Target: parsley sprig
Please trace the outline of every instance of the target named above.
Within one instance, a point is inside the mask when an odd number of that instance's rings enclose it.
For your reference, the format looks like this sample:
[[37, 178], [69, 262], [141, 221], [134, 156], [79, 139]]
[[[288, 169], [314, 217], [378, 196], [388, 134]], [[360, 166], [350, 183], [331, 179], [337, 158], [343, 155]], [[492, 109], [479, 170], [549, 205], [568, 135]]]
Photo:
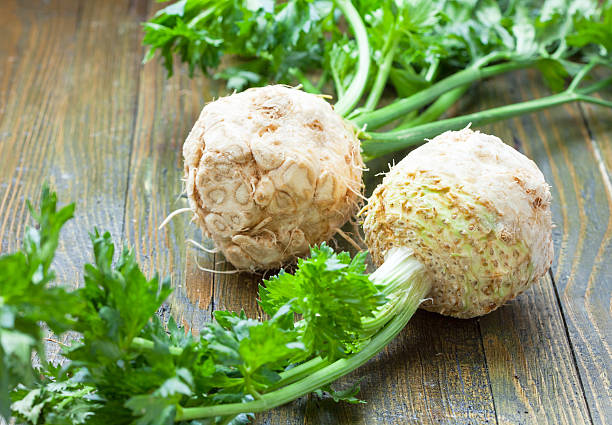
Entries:
[[[312, 248], [310, 258], [300, 260], [295, 274], [283, 271], [260, 286], [260, 305], [270, 318], [266, 321], [249, 318], [242, 312], [216, 311], [214, 320], [200, 329], [198, 338], [178, 326], [172, 319], [164, 325], [155, 314], [171, 291], [168, 279], [147, 278], [140, 269], [132, 252], [124, 248], [117, 256], [110, 234], [95, 230], [91, 235], [93, 262], [86, 265], [82, 287], [70, 292], [53, 283], [52, 261], [59, 241], [61, 227], [73, 214], [74, 204], [58, 209], [56, 195], [45, 187], [40, 202], [40, 210], [31, 212], [38, 225], [27, 228], [22, 251], [0, 257], [1, 328], [0, 333], [2, 416], [31, 424], [125, 424], [154, 425], [178, 422], [238, 424], [247, 422], [253, 413], [279, 406], [308, 393], [328, 393], [336, 401], [357, 402], [358, 386], [335, 392], [329, 384], [362, 364], [382, 349], [406, 324], [429, 288], [421, 277], [422, 268], [407, 251], [398, 252], [373, 275], [366, 274], [365, 254], [335, 253], [327, 244]], [[62, 349], [63, 365], [55, 366], [46, 361], [41, 322], [58, 335], [68, 331], [79, 334]], [[34, 352], [41, 358], [35, 368], [30, 365]]]
[[[611, 44], [612, 2], [592, 0], [501, 1], [425, 0], [291, 0], [284, 2], [269, 0], [239, 1], [181, 0], [159, 11], [145, 26], [144, 44], [150, 47], [144, 59], [149, 62], [159, 51], [169, 75], [173, 73], [175, 57], [188, 64], [190, 75], [198, 68], [207, 75], [226, 80], [228, 89], [236, 90], [273, 83], [301, 84], [308, 91], [334, 90], [337, 98], [335, 109], [360, 129], [366, 127], [370, 133], [363, 133], [362, 149], [366, 160], [411, 146], [436, 135], [439, 127], [429, 126], [462, 97], [472, 84], [483, 79], [524, 68], [536, 68], [553, 92], [563, 92], [568, 80], [576, 76], [594, 61], [609, 67], [611, 63]], [[463, 127], [471, 122], [492, 122], [558, 105], [560, 98], [553, 95], [538, 99], [538, 103], [460, 117], [455, 122], [444, 122], [444, 130]], [[378, 106], [384, 90], [395, 92], [397, 99], [387, 106]], [[565, 101], [594, 101], [591, 96], [574, 96], [575, 90]], [[397, 131], [381, 134], [372, 131], [386, 125]], [[221, 57], [231, 57], [230, 66], [221, 66]]]
[[80, 311], [82, 307], [80, 300], [60, 287], [50, 287], [49, 284], [56, 276], [50, 268], [58, 242], [60, 231], [65, 222], [73, 216], [74, 205], [69, 205], [59, 210], [56, 209], [56, 195], [46, 187], [43, 189], [39, 213], [34, 210], [28, 202], [28, 208], [39, 226], [30, 227], [26, 230], [21, 251], [0, 257], [0, 414], [8, 418], [10, 410], [9, 390], [20, 384], [30, 385], [36, 381], [37, 374], [32, 367], [32, 355], [35, 351], [44, 363], [43, 334], [38, 322], [44, 322], [54, 333], [61, 333], [76, 325], [71, 313]]

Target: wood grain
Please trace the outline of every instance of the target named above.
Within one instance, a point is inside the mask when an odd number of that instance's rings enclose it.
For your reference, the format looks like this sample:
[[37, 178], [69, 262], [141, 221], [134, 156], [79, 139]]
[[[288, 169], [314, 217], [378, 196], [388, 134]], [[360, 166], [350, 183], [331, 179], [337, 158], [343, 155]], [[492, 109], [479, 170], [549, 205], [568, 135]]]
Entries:
[[[521, 150], [539, 165], [552, 187], [555, 255], [553, 267], [554, 281], [549, 278], [544, 279], [511, 304], [480, 320], [499, 423], [590, 423], [592, 413], [593, 401], [583, 395], [584, 374], [575, 364], [576, 335], [586, 331], [590, 333], [592, 324], [582, 321], [582, 331], [565, 325], [571, 321], [567, 311], [582, 304], [582, 296], [576, 292], [571, 298], [564, 295], [564, 285], [558, 272], [559, 264], [565, 262], [565, 258], [579, 258], [584, 246], [597, 246], [597, 240], [576, 238], [580, 234], [584, 235], [591, 217], [601, 215], [607, 218], [608, 210], [601, 202], [591, 206], [588, 214], [580, 209], [586, 195], [584, 190], [603, 191], [603, 183], [592, 181], [593, 173], [586, 177], [580, 170], [586, 171], [594, 169], [595, 161], [585, 148], [585, 137], [589, 132], [581, 119], [578, 104], [561, 107], [484, 128]], [[530, 71], [496, 79], [478, 91], [478, 95], [485, 103], [514, 102], [548, 94], [535, 73]], [[592, 417], [596, 423], [605, 422], [606, 414]], [[608, 358], [602, 362], [603, 369], [611, 366]], [[593, 335], [595, 344], [601, 343], [601, 337]], [[605, 385], [605, 378], [600, 377], [598, 382]], [[603, 387], [594, 392], [607, 392]], [[606, 295], [600, 289], [599, 296]]]
[[499, 424], [531, 423], [536, 424], [583, 424], [590, 423], [588, 412], [567, 338], [551, 279], [548, 275], [518, 299], [480, 320], [486, 356]]
[[[6, 32], [7, 37], [0, 38], [0, 50], [3, 54], [0, 95], [2, 99], [0, 121], [0, 179], [2, 183], [0, 187], [0, 231], [2, 252], [17, 249], [18, 238], [23, 232], [23, 227], [27, 217], [24, 199], [38, 197], [40, 181], [48, 174], [50, 162], [42, 159], [53, 159], [54, 145], [48, 140], [57, 139], [60, 123], [49, 119], [54, 108], [56, 116], [64, 112], [65, 96], [62, 91], [54, 92], [53, 88], [61, 74], [61, 70], [69, 65], [74, 48], [70, 35], [60, 30], [67, 27], [74, 29], [77, 24], [77, 2], [57, 2], [50, 4], [46, 14], [20, 8], [18, 2], [8, 2], [3, 5], [2, 24], [15, 29]], [[43, 73], [32, 72], [40, 67], [49, 68]], [[24, 51], [31, 51], [32, 55], [24, 55]], [[51, 98], [56, 102], [50, 106]]]
[[[15, 54], [7, 69], [8, 77], [2, 78], [3, 113], [0, 123], [0, 212], [0, 234], [3, 252], [16, 249], [28, 219], [24, 200], [38, 198], [43, 181], [49, 181], [58, 192], [62, 203], [74, 200], [78, 202], [76, 218], [68, 223], [63, 231], [55, 263], [59, 282], [75, 287], [81, 279], [83, 264], [91, 259], [88, 232], [96, 226], [111, 233], [117, 242], [122, 226], [130, 144], [134, 124], [133, 117], [138, 91], [137, 82], [141, 51], [137, 22], [145, 15], [142, 5], [123, 2], [83, 2], [58, 0], [45, 2], [32, 1], [2, 2], [2, 16], [15, 20], [17, 38], [0, 36], [0, 46], [17, 42], [16, 47], [5, 46], [0, 49]], [[49, 345], [50, 358], [54, 359], [58, 346]]]
[[[571, 293], [567, 291], [568, 283], [574, 283], [569, 279], [555, 276], [556, 281], [565, 286], [563, 302], [567, 302], [567, 295], [573, 295], [578, 292], [578, 302], [582, 304], [575, 309], [570, 309], [573, 317], [569, 324], [572, 330], [580, 334], [580, 340], [587, 343], [577, 347], [578, 364], [584, 377], [584, 383], [592, 414], [596, 422], [605, 423], [612, 423], [612, 350], [610, 346], [612, 339], [612, 164], [612, 110], [586, 104], [582, 104], [582, 110], [589, 132], [587, 143], [588, 149], [594, 159], [601, 182], [600, 191], [602, 188], [606, 195], [608, 217], [603, 216], [599, 228], [605, 230], [592, 262], [592, 267], [586, 286]], [[601, 96], [612, 100], [612, 89], [608, 89]]]
[[[155, 271], [171, 277], [175, 293], [160, 312], [166, 319], [170, 314], [195, 333], [216, 309], [245, 310], [250, 317], [263, 317], [255, 299], [260, 275], [210, 273], [197, 266], [230, 272], [221, 255], [204, 253], [186, 246], [189, 238], [213, 248], [186, 216], [179, 216], [163, 229], [157, 228], [168, 213], [186, 204], [181, 197], [182, 144], [204, 103], [220, 93], [218, 84], [200, 76], [191, 80], [180, 66], [170, 80], [158, 61], [141, 66], [143, 52], [139, 23], [161, 6], [151, 1], [137, 1], [17, 0], [0, 2], [0, 28], [6, 28], [0, 39], [0, 252], [16, 250], [28, 219], [24, 200], [37, 198], [43, 180], [49, 180], [57, 189], [62, 201], [77, 200], [77, 217], [65, 229], [55, 265], [59, 281], [72, 286], [80, 281], [83, 262], [90, 261], [88, 231], [95, 225], [111, 232], [116, 242], [125, 239], [149, 274]], [[517, 147], [536, 161], [553, 187], [556, 255], [552, 273], [516, 300], [480, 320], [457, 320], [419, 311], [406, 328], [380, 355], [334, 385], [342, 388], [360, 379], [365, 405], [338, 404], [311, 395], [256, 417], [256, 424], [479, 424], [610, 423], [612, 419], [612, 360], [610, 342], [612, 335], [612, 112], [599, 107], [570, 105], [483, 128]], [[534, 72], [506, 75], [474, 89], [456, 109], [462, 113], [546, 94]], [[371, 163], [367, 184], [372, 191], [378, 180], [373, 176], [393, 160], [390, 156]]]
[[[340, 383], [346, 385], [362, 376], [362, 397], [368, 401], [368, 405], [337, 405], [335, 409], [349, 412], [353, 419], [342, 423], [363, 423], [398, 424], [413, 423], [450, 424], [479, 424], [496, 423], [492, 396], [487, 376], [486, 365], [476, 321], [446, 318], [429, 312], [419, 311], [400, 335], [380, 354]], [[310, 423], [335, 423], [332, 421], [314, 420]]]
[[[197, 254], [197, 250], [188, 247], [186, 240], [191, 238], [202, 242], [200, 233], [196, 226], [189, 223], [191, 217], [187, 213], [177, 217], [161, 230], [159, 226], [168, 214], [174, 210], [187, 206], [186, 200], [181, 197], [183, 172], [182, 159], [182, 145], [205, 101], [211, 97], [210, 86], [205, 78], [190, 79], [182, 69], [178, 69], [171, 79], [166, 79], [166, 72], [157, 59], [141, 68], [137, 111], [135, 115], [135, 130], [130, 158], [130, 173], [126, 197], [124, 236], [135, 249], [138, 260], [149, 273], [156, 271], [164, 276], [170, 276], [174, 291], [169, 301], [170, 311], [177, 321], [197, 333], [203, 322], [210, 319], [212, 292], [212, 275], [198, 269], [197, 264], [214, 269], [213, 256]], [[155, 12], [151, 10], [147, 13], [151, 15]]]
[[[553, 196], [559, 201], [553, 209], [553, 219], [557, 224], [559, 233], [555, 233], [555, 248], [558, 253], [552, 267], [552, 274], [580, 375], [591, 418], [594, 423], [610, 423], [612, 419], [612, 358], [609, 342], [612, 335], [612, 316], [610, 312], [612, 285], [610, 270], [610, 260], [612, 256], [612, 194], [609, 190], [609, 174], [602, 172], [601, 163], [594, 140], [604, 143], [607, 136], [609, 142], [610, 133], [593, 133], [593, 140], [578, 107], [564, 107], [565, 115], [544, 111], [534, 123], [539, 135], [550, 132], [554, 136], [543, 140], [544, 147], [555, 166]], [[608, 111], [598, 107], [597, 114], [603, 119], [610, 116]], [[530, 84], [535, 96], [541, 95], [541, 90]]]

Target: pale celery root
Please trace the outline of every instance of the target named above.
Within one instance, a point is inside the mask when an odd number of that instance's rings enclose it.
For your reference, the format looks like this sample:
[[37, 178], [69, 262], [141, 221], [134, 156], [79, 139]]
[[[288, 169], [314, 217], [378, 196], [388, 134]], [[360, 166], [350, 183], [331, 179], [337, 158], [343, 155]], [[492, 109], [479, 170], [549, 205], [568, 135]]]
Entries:
[[296, 257], [308, 253], [309, 246], [328, 240], [355, 212], [362, 189], [361, 179], [363, 163], [354, 129], [339, 116], [325, 100], [297, 89], [278, 85], [252, 89], [220, 99], [206, 105], [184, 144], [183, 151], [185, 162], [186, 186], [190, 207], [195, 215], [195, 221], [236, 268], [253, 270], [275, 268], [293, 261]]
[[387, 251], [398, 246], [412, 248], [415, 256], [424, 266], [432, 287], [428, 295], [432, 299], [420, 306], [425, 309], [460, 318], [466, 318], [486, 314], [521, 293], [549, 269], [553, 254], [551, 231], [550, 192], [542, 174], [535, 163], [494, 136], [466, 129], [444, 133], [411, 153], [389, 171], [382, 184], [377, 187], [364, 210], [366, 214], [364, 225], [366, 240], [375, 263], [381, 264]]

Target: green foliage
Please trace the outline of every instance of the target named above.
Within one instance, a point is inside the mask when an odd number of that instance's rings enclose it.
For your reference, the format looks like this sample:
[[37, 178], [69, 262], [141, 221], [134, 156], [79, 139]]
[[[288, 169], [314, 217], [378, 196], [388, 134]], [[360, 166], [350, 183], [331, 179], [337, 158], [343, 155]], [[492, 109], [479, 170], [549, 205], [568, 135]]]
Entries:
[[598, 11], [593, 12], [595, 19], [588, 16], [578, 16], [575, 20], [575, 31], [567, 36], [567, 41], [569, 45], [580, 47], [588, 46], [594, 49], [594, 53], [603, 57], [611, 58], [612, 52], [612, 1], [606, 1]]
[[363, 404], [367, 402], [358, 398], [357, 395], [360, 390], [360, 386], [359, 382], [358, 382], [344, 390], [335, 390], [329, 385], [327, 385], [322, 388], [315, 391], [314, 392], [318, 397], [323, 398], [327, 395], [332, 398], [336, 402], [347, 402], [353, 404]]
[[[283, 374], [300, 362], [324, 356], [331, 360], [346, 356], [357, 347], [363, 318], [372, 317], [385, 298], [365, 273], [364, 253], [352, 259], [348, 253], [334, 253], [326, 244], [311, 250], [311, 258], [300, 260], [296, 274], [282, 273], [268, 281], [268, 288], [261, 288], [262, 305], [271, 318], [263, 321], [247, 318], [244, 313], [216, 311], [214, 321], [205, 325], [197, 338], [179, 327], [172, 318], [165, 326], [155, 314], [170, 292], [168, 280], [148, 279], [140, 269], [133, 253], [124, 248], [117, 257], [110, 233], [92, 233], [93, 263], [85, 265], [84, 286], [71, 292], [48, 285], [54, 277], [51, 265], [62, 225], [72, 216], [73, 205], [56, 210], [56, 195], [44, 188], [40, 211], [33, 214], [39, 227], [27, 229], [23, 251], [0, 258], [2, 296], [0, 305], [3, 393], [3, 417], [11, 414], [25, 424], [120, 424], [157, 425], [174, 423], [181, 410], [190, 407], [249, 402], [283, 385]], [[45, 362], [40, 320], [55, 332], [74, 331], [81, 335], [62, 350], [66, 363], [56, 367]], [[251, 415], [241, 412], [237, 416], [212, 418], [192, 424], [218, 423], [245, 424]], [[356, 387], [340, 393], [325, 387], [335, 399], [356, 402]], [[33, 350], [42, 358], [41, 365], [34, 371], [30, 363]], [[297, 313], [304, 319], [293, 323]]]
[[115, 362], [128, 347], [171, 292], [168, 278], [160, 282], [157, 276], [150, 280], [140, 270], [133, 253], [124, 248], [117, 262], [113, 265], [115, 247], [108, 232], [102, 235], [96, 230], [91, 236], [95, 262], [85, 266], [84, 286], [76, 291], [75, 295], [86, 301], [86, 308], [79, 316], [75, 329], [83, 334], [83, 339], [67, 352], [67, 356], [77, 364], [87, 362], [101, 366]]
[[78, 298], [66, 292], [63, 288], [46, 286], [55, 276], [50, 268], [58, 243], [61, 226], [73, 216], [74, 204], [68, 205], [58, 210], [56, 195], [45, 186], [42, 191], [39, 212], [35, 212], [29, 204], [30, 211], [38, 226], [26, 228], [22, 250], [13, 254], [0, 256], [0, 415], [8, 416], [10, 403], [9, 392], [20, 383], [28, 384], [34, 382], [36, 374], [31, 365], [32, 355], [35, 351], [44, 362], [44, 347], [42, 341], [43, 332], [37, 322], [45, 322], [53, 332], [60, 333], [72, 327], [74, 323], [73, 315], [81, 309], [82, 304]]
[[202, 333], [202, 338], [207, 341], [215, 364], [240, 372], [234, 377], [228, 375], [224, 392], [231, 390], [233, 394], [257, 396], [272, 384], [280, 380], [279, 372], [291, 363], [292, 359], [299, 357], [304, 350], [304, 346], [299, 340], [293, 324], [293, 312], [285, 305], [269, 320], [263, 322], [246, 318], [244, 312], [238, 313], [222, 311], [215, 312], [216, 321], [205, 327]]
[[145, 57], [145, 62], [149, 60], [159, 51], [169, 76], [173, 73], [174, 54], [187, 64], [191, 75], [197, 67], [206, 74], [217, 67], [223, 54], [239, 55], [241, 63], [232, 69], [216, 74], [216, 78], [228, 79], [228, 88], [239, 90], [251, 84], [257, 84], [272, 79], [280, 82], [289, 81], [289, 70], [294, 67], [311, 70], [322, 61], [324, 52], [324, 32], [333, 29], [332, 0], [291, 0], [277, 4], [272, 0], [253, 0], [246, 2], [234, 0], [181, 0], [161, 10], [148, 22], [144, 24], [145, 36], [142, 42], [150, 47]]
[[[600, 6], [596, 0], [497, 1], [423, 0], [355, 0], [355, 5], [367, 29], [372, 58], [377, 68], [388, 54], [393, 54], [393, 65], [390, 72], [391, 82], [401, 97], [415, 93], [451, 72], [475, 65], [482, 66], [492, 62], [546, 59], [557, 63], [551, 67], [540, 65], [546, 81], [555, 89], [559, 90], [559, 80], [572, 73], [563, 60], [577, 55], [579, 47], [586, 54], [610, 55], [611, 8], [609, 0]], [[337, 94], [342, 96], [356, 71], [357, 46], [344, 29], [339, 11], [331, 0], [293, 0], [286, 2], [263, 0], [244, 2], [225, 0], [216, 3], [211, 0], [181, 0], [159, 11], [145, 26], [144, 44], [150, 46], [144, 61], [150, 60], [159, 51], [168, 73], [172, 74], [174, 56], [187, 63], [191, 75], [197, 67], [206, 73], [218, 68], [223, 55], [234, 55], [237, 59], [232, 66], [215, 74], [215, 78], [226, 79], [228, 88], [240, 90], [248, 86], [277, 82], [285, 83], [296, 82], [290, 69], [297, 68], [303, 72], [320, 68], [333, 77]]]
[[260, 305], [267, 314], [277, 314], [283, 306], [289, 304], [292, 310], [302, 316], [303, 320], [299, 329], [302, 341], [310, 353], [316, 353], [331, 360], [346, 356], [350, 351], [350, 344], [359, 338], [362, 327], [361, 320], [365, 317], [372, 317], [375, 310], [385, 302], [385, 298], [371, 281], [365, 271], [365, 252], [358, 254], [352, 259], [348, 253], [344, 252], [337, 254], [326, 244], [311, 249], [310, 258], [298, 260], [298, 269], [293, 275], [283, 271], [260, 287]]
[[93, 394], [94, 388], [83, 384], [80, 380], [80, 374], [60, 380], [61, 372], [58, 367], [47, 365], [45, 372], [41, 376], [38, 385], [32, 389], [26, 389], [23, 385], [13, 393], [12, 397], [17, 400], [12, 406], [13, 413], [16, 418], [27, 423], [57, 425], [74, 425], [90, 423], [95, 409], [99, 407], [97, 397]]

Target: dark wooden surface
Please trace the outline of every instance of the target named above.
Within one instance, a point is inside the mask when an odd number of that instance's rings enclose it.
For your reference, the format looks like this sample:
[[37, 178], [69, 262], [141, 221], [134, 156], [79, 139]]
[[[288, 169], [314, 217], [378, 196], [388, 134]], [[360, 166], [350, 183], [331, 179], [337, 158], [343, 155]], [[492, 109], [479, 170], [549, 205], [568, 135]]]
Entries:
[[[255, 301], [258, 275], [215, 275], [197, 270], [197, 264], [220, 270], [231, 269], [219, 255], [203, 255], [186, 246], [188, 237], [202, 241], [197, 229], [183, 217], [158, 231], [159, 222], [172, 210], [185, 205], [180, 197], [182, 170], [181, 145], [204, 103], [220, 93], [218, 85], [201, 77], [190, 80], [180, 68], [170, 81], [158, 62], [143, 66], [140, 25], [158, 6], [146, 1], [34, 0], [0, 1], [0, 252], [17, 250], [28, 218], [24, 200], [37, 198], [43, 180], [51, 181], [64, 201], [77, 200], [77, 214], [64, 231], [56, 264], [59, 280], [70, 286], [78, 285], [83, 264], [90, 259], [88, 233], [94, 226], [111, 231], [116, 241], [127, 241], [150, 274], [155, 270], [171, 277], [175, 290], [163, 315], [171, 314], [195, 333], [215, 309], [244, 309], [250, 316], [261, 316]], [[343, 386], [363, 376], [361, 396], [369, 403], [362, 405], [348, 405], [307, 397], [257, 417], [257, 424], [293, 424], [479, 424], [612, 423], [612, 305], [612, 112], [598, 107], [573, 104], [483, 128], [524, 152], [538, 163], [553, 189], [555, 260], [550, 274], [513, 302], [481, 319], [459, 320], [419, 311], [401, 335], [373, 360], [337, 384]], [[474, 88], [456, 110], [466, 112], [546, 94], [535, 73], [524, 72], [498, 78]], [[371, 190], [376, 183], [375, 172], [385, 167], [389, 157], [373, 163], [366, 181]]]

